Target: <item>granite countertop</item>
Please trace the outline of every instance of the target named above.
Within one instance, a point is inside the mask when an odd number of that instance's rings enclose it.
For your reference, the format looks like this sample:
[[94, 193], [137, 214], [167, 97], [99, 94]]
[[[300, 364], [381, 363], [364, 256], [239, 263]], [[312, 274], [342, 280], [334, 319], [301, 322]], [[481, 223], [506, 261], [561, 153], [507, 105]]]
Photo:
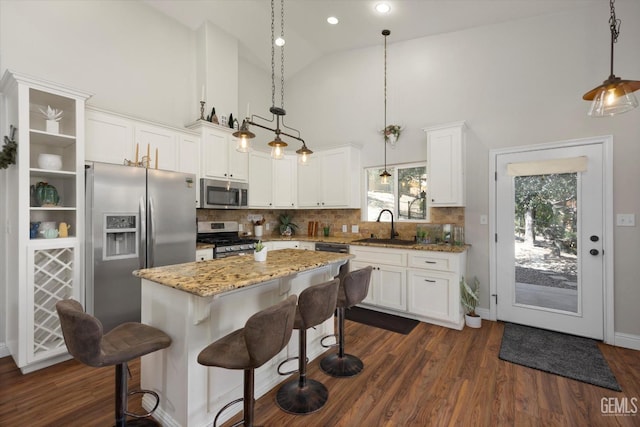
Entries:
[[346, 236], [328, 236], [330, 237], [296, 235], [288, 237], [274, 235], [272, 236], [263, 236], [262, 241], [285, 241], [289, 240], [345, 244], [357, 246], [383, 247], [387, 248], [400, 249], [458, 253], [462, 253], [468, 249], [471, 245], [426, 244], [401, 244], [362, 242], [354, 242], [363, 238], [359, 236], [352, 237]]
[[234, 290], [328, 265], [337, 262], [346, 261], [354, 257], [353, 255], [326, 252], [302, 251], [295, 249], [269, 250], [266, 262], [256, 262], [252, 256], [238, 256], [145, 269], [133, 271], [134, 276], [145, 279], [199, 296], [204, 297], [213, 296]]

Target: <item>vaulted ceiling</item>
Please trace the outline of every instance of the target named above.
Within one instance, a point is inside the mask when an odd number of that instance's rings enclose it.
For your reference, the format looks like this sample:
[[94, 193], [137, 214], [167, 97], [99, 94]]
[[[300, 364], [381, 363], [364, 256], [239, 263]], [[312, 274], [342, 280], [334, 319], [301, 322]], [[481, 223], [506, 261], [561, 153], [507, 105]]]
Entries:
[[[340, 51], [378, 45], [382, 46], [383, 40], [381, 33], [383, 29], [390, 29], [389, 43], [494, 24], [502, 22], [575, 9], [600, 4], [603, 9], [603, 25], [607, 25], [609, 4], [603, 0], [285, 0], [284, 5], [284, 24], [286, 64], [285, 76], [289, 77], [325, 55]], [[269, 0], [143, 0], [147, 4], [195, 30], [207, 20], [239, 40], [239, 52], [242, 57], [267, 70], [271, 69], [271, 54], [270, 39], [271, 9]], [[391, 5], [391, 12], [385, 15], [378, 14], [373, 7], [383, 1]], [[275, 16], [276, 38], [279, 33], [280, 23], [280, 0], [275, 0]], [[339, 25], [329, 25], [326, 20], [330, 15], [339, 18]]]

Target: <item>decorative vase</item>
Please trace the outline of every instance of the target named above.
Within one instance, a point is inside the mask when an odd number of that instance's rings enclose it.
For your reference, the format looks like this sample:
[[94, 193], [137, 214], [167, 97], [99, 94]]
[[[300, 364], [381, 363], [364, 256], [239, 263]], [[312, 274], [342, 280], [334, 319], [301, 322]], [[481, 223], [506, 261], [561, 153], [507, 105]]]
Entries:
[[255, 225], [254, 228], [254, 233], [256, 237], [261, 237], [263, 234], [263, 226], [261, 225]]
[[58, 134], [59, 132], [59, 122], [55, 120], [46, 120], [46, 131], [47, 133]]
[[51, 207], [58, 206], [59, 202], [59, 196], [57, 191], [55, 187], [45, 182], [38, 182], [37, 184], [31, 186], [31, 194], [36, 206], [47, 207]]
[[266, 247], [259, 251], [254, 251], [254, 260], [260, 262], [265, 262], [267, 257], [267, 249]]
[[471, 316], [467, 314], [465, 314], [465, 322], [468, 327], [473, 328], [480, 328], [481, 326], [481, 317], [477, 315], [475, 316]]

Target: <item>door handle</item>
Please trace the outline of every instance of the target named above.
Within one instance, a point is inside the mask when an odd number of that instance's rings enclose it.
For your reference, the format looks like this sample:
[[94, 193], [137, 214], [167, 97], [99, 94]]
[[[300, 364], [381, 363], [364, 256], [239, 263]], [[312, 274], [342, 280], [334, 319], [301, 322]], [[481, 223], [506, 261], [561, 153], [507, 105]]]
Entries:
[[599, 251], [596, 249], [591, 249], [590, 252], [591, 255], [595, 256], [599, 254]]
[[155, 246], [156, 242], [155, 217], [155, 212], [153, 198], [149, 195], [148, 206], [148, 236], [148, 263], [147, 268], [151, 268], [155, 266]]
[[139, 201], [139, 207], [138, 218], [139, 226], [138, 246], [139, 252], [139, 265], [141, 269], [146, 267], [146, 259], [147, 255], [146, 248], [146, 231], [147, 229], [146, 210], [144, 197], [141, 197]]

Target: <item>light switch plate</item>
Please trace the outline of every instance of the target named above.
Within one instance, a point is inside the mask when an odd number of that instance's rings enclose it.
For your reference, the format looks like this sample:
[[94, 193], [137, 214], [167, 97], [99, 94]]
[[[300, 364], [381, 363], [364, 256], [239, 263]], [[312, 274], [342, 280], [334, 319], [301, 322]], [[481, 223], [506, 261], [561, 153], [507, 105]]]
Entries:
[[352, 225], [351, 228], [351, 232], [354, 233], [358, 233], [359, 231], [359, 226], [357, 225]]
[[488, 223], [488, 216], [486, 215], [480, 215], [480, 224], [483, 225], [487, 225]]
[[635, 226], [635, 214], [617, 214], [616, 217], [616, 225], [619, 226]]
[[342, 232], [345, 233], [347, 232], [347, 226], [348, 225], [344, 224], [342, 226]]

